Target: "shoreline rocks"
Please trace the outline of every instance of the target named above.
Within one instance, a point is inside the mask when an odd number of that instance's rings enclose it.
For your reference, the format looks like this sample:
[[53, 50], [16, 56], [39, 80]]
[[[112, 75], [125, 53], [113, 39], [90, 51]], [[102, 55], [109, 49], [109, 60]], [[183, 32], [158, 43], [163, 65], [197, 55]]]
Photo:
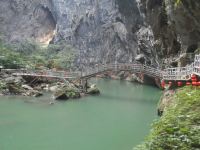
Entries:
[[159, 83], [158, 79], [148, 76], [142, 73], [134, 73], [131, 71], [118, 71], [116, 72], [107, 72], [101, 75], [97, 75], [96, 77], [101, 78], [103, 78], [115, 80], [123, 80], [131, 82], [137, 82], [142, 84], [146, 84], [156, 86], [159, 88], [160, 88], [159, 84], [156, 83]]
[[100, 94], [100, 90], [95, 86], [97, 85], [91, 85], [87, 90], [87, 92], [86, 93], [90, 95], [99, 95]]
[[56, 100], [65, 100], [72, 99], [76, 99], [81, 97], [80, 93], [81, 92], [76, 89], [71, 87], [62, 86], [64, 87], [61, 87], [57, 89], [56, 90], [53, 94], [53, 98]]
[[33, 97], [38, 97], [43, 96], [43, 92], [47, 91], [52, 93], [54, 100], [60, 100], [77, 99], [83, 97], [81, 96], [90, 95], [100, 94], [100, 92], [96, 85], [92, 85], [88, 87], [88, 92], [82, 92], [81, 86], [79, 85], [75, 85], [71, 83], [68, 82], [64, 83], [60, 82], [46, 83], [28, 83], [22, 77], [14, 76], [10, 75], [12, 74], [2, 73], [1, 72], [0, 81], [0, 96], [13, 95]]
[[174, 90], [165, 90], [163, 93], [162, 97], [161, 97], [158, 105], [157, 112], [158, 116], [162, 116], [163, 113], [167, 107], [171, 104], [173, 99], [173, 94], [174, 96], [175, 92]]

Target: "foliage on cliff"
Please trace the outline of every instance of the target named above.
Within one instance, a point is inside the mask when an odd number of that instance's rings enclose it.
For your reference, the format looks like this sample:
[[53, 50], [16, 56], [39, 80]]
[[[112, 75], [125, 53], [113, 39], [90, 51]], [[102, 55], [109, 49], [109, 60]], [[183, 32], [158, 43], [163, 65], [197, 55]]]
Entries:
[[23, 66], [25, 64], [23, 58], [20, 54], [20, 53], [14, 51], [13, 52], [11, 48], [2, 44], [2, 42], [0, 42], [0, 66], [3, 66], [5, 68], [18, 68], [19, 66]]
[[144, 143], [136, 148], [134, 149], [137, 150], [191, 150], [195, 150], [200, 149], [200, 111], [199, 113], [200, 107], [200, 89], [196, 89], [193, 87], [185, 87], [180, 89], [179, 89], [173, 98], [173, 101], [171, 105], [166, 110], [161, 118], [153, 124], [153, 128], [150, 134]]
[[178, 4], [179, 6], [182, 0], [175, 0], [175, 5], [177, 8]]
[[70, 68], [75, 58], [76, 53], [73, 48], [72, 48], [64, 43], [60, 43], [56, 45], [55, 44], [51, 44], [47, 47], [42, 47], [42, 46], [32, 42], [28, 41], [27, 41], [23, 43], [18, 44], [20, 43], [10, 45], [6, 45], [1, 42], [0, 43], [0, 65], [4, 67], [4, 68], [8, 68], [12, 69], [21, 68], [35, 69], [43, 67], [49, 68], [50, 69], [55, 68], [62, 69], [66, 69]]

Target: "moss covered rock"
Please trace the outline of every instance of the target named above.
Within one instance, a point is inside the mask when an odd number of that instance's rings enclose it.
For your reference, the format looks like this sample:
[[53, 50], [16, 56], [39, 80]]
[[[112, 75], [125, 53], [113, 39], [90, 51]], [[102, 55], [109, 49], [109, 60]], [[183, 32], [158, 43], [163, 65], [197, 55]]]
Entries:
[[73, 99], [80, 98], [80, 93], [77, 89], [70, 87], [63, 87], [59, 89], [57, 89], [57, 90], [54, 94], [54, 99], [59, 100], [64, 100]]
[[87, 94], [93, 95], [97, 95], [100, 94], [100, 90], [96, 87], [92, 87], [87, 90]]

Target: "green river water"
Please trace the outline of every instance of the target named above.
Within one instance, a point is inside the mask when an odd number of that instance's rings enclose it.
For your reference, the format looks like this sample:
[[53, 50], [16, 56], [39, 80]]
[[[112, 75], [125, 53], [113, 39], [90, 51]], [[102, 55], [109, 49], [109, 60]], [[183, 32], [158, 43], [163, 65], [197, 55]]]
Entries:
[[14, 97], [0, 97], [0, 150], [132, 150], [132, 148], [144, 140], [145, 136], [149, 133], [151, 124], [156, 117], [156, 108], [161, 92], [160, 90], [154, 87], [133, 83], [123, 81], [103, 80], [94, 80], [102, 92], [100, 96], [90, 96], [77, 100], [72, 100], [64, 102], [56, 102], [54, 106], [48, 104], [51, 100], [50, 95], [47, 95], [38, 99], [34, 98]]

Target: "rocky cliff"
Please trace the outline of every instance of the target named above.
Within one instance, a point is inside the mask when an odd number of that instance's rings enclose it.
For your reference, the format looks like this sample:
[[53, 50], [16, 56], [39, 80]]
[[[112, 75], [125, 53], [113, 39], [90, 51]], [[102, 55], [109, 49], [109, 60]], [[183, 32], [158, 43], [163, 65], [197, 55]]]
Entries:
[[188, 57], [180, 54], [187, 53], [194, 53], [200, 45], [200, 6], [200, 2], [195, 0], [179, 0], [181, 1], [175, 0], [138, 0], [140, 8], [144, 14], [146, 23], [150, 26], [153, 32], [153, 36], [154, 38], [152, 46], [153, 46], [154, 52], [157, 56], [157, 58], [161, 58], [163, 63], [169, 65], [175, 65], [173, 66], [180, 65], [185, 65], [185, 63], [179, 64], [181, 57]]
[[84, 64], [98, 63], [97, 62], [105, 63], [110, 62], [132, 62], [137, 52], [138, 47], [136, 34], [135, 34], [139, 27], [143, 22], [140, 16], [139, 10], [135, 1], [129, 0], [122, 1], [118, 0], [77, 0], [67, 0], [54, 0], [55, 11], [57, 20], [57, 33], [54, 39], [54, 43], [60, 40], [64, 40], [68, 43], [71, 44], [75, 47], [80, 50], [80, 57], [77, 61]]
[[51, 12], [52, 6], [52, 4], [47, 0], [0, 0], [0, 33], [4, 40], [11, 42], [18, 42], [23, 41], [29, 39], [33, 39], [41, 43], [47, 44], [54, 36], [56, 26], [56, 22]]
[[145, 59], [147, 63], [158, 66], [162, 63], [176, 65], [176, 59], [179, 54], [187, 52], [194, 52], [200, 45], [200, 8], [200, 3], [196, 0], [181, 0], [179, 4], [175, 4], [175, 0], [89, 0], [6, 0], [0, 0], [0, 32], [6, 41], [13, 42], [22, 41], [26, 39], [33, 39], [39, 42], [48, 44], [49, 42], [56, 43], [63, 40], [74, 47], [79, 50], [79, 57], [77, 60], [78, 63], [88, 64], [114, 62], [133, 62], [138, 54], [137, 59]]

